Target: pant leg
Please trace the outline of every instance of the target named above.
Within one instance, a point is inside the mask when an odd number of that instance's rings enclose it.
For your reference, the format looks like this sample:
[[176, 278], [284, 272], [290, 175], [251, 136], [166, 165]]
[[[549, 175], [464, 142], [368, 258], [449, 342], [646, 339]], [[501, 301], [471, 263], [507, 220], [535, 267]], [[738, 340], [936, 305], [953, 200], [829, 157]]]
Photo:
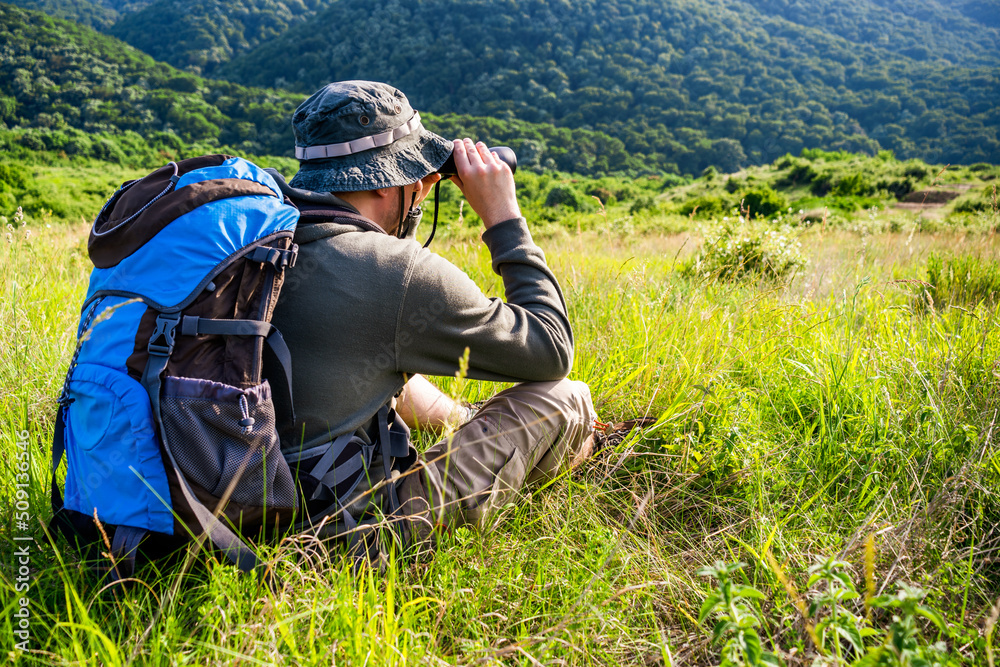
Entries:
[[424, 525], [416, 528], [418, 533], [425, 534], [431, 525], [481, 524], [497, 510], [513, 500], [525, 483], [553, 477], [579, 452], [584, 442], [593, 432], [595, 414], [588, 386], [583, 382], [565, 380], [523, 383], [499, 393], [487, 402], [473, 418], [447, 439], [430, 448], [401, 481], [399, 491], [403, 512]]

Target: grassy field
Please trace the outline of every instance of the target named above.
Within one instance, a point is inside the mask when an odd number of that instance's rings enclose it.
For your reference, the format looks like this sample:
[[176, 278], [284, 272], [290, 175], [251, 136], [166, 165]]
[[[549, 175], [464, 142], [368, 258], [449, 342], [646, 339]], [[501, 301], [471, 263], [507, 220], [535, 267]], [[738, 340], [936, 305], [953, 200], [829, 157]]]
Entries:
[[[857, 225], [780, 228], [761, 243], [762, 227], [743, 222], [692, 222], [684, 233], [629, 233], [634, 223], [648, 230], [658, 221], [613, 210], [590, 214], [578, 235], [575, 219], [539, 228], [539, 240], [567, 295], [578, 343], [573, 377], [590, 383], [599, 412], [605, 420], [647, 415], [659, 421], [544, 488], [531, 489], [483, 531], [460, 529], [443, 537], [435, 559], [394, 564], [385, 575], [354, 574], [344, 554], [291, 538], [267, 551], [291, 588], [273, 594], [206, 554], [196, 554], [193, 568], [145, 568], [128, 596], [108, 597], [87, 581], [71, 552], [48, 545], [41, 526], [48, 518], [49, 447], [56, 398], [74, 343], [76, 316], [89, 271], [85, 225], [35, 216], [10, 231], [0, 250], [0, 520], [0, 655], [14, 664], [149, 665], [662, 664], [914, 665], [993, 664], [1000, 587], [1000, 451], [995, 444], [1000, 394], [998, 313], [1000, 239], [989, 233], [919, 232], [912, 213], [901, 213], [896, 225], [866, 224], [876, 213], [864, 212]], [[485, 250], [469, 226], [447, 235], [437, 250], [463, 268], [491, 295], [503, 293]], [[19, 591], [18, 536], [31, 535], [28, 591]], [[16, 468], [22, 429], [31, 459], [30, 482], [21, 494]], [[28, 601], [30, 651], [15, 652], [21, 597]], [[464, 396], [475, 401], [496, 391], [494, 384], [469, 382]], [[30, 506], [28, 532], [16, 528], [17, 502]], [[788, 270], [770, 278], [771, 256], [791, 257]], [[681, 228], [684, 217], [659, 220], [660, 228]]]

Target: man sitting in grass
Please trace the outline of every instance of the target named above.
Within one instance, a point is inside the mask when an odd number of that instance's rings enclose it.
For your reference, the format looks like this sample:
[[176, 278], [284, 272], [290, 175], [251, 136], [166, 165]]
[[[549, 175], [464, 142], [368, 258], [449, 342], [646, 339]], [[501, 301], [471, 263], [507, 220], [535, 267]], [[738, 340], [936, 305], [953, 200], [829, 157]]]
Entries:
[[[562, 291], [521, 215], [511, 169], [481, 144], [468, 139], [451, 142], [425, 129], [403, 93], [382, 83], [354, 81], [329, 84], [301, 104], [292, 117], [300, 169], [288, 186], [278, 177], [284, 192], [303, 212], [295, 239], [300, 248], [298, 262], [285, 284], [273, 320], [292, 350], [296, 422], [282, 427], [282, 450], [291, 462], [309, 460], [309, 465], [345, 435], [368, 447], [378, 438], [381, 406], [391, 403], [406, 426], [437, 430], [461, 424], [453, 435], [429, 449], [401, 475], [381, 465], [378, 450], [366, 469], [326, 481], [348, 510], [340, 512], [348, 526], [373, 512], [365, 496], [375, 496], [376, 514], [395, 512], [403, 538], [423, 543], [437, 525], [481, 524], [532, 480], [548, 478], [591, 454], [596, 417], [587, 384], [565, 379], [572, 366], [573, 336]], [[484, 224], [483, 241], [491, 253], [493, 269], [503, 278], [507, 301], [487, 297], [461, 269], [419, 245], [414, 238], [422, 201], [440, 177], [437, 171], [454, 152], [458, 176], [452, 179]], [[476, 408], [461, 405], [442, 393], [420, 374], [454, 376], [467, 347], [469, 379], [520, 382]], [[408, 432], [396, 420], [392, 433]], [[382, 485], [384, 467], [392, 482]]]

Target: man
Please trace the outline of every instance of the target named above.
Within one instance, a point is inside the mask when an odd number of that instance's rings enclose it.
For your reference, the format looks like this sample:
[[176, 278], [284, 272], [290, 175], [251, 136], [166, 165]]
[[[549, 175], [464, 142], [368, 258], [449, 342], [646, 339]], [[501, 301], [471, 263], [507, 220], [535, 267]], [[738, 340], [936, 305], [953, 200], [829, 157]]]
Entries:
[[[341, 513], [348, 526], [372, 510], [365, 494], [399, 506], [379, 508], [405, 524], [404, 536], [425, 538], [434, 525], [478, 524], [514, 497], [526, 482], [551, 476], [591, 453], [595, 416], [587, 385], [564, 379], [572, 367], [573, 337], [562, 292], [519, 211], [511, 169], [482, 145], [466, 140], [450, 142], [424, 128], [403, 93], [382, 83], [351, 81], [330, 84], [302, 103], [292, 118], [300, 169], [283, 191], [303, 212], [295, 239], [300, 248], [297, 265], [290, 273], [272, 319], [292, 350], [296, 423], [282, 425], [282, 449], [289, 461], [313, 471], [324, 492], [349, 509]], [[419, 206], [440, 177], [436, 172], [453, 152], [458, 175], [452, 179], [484, 223], [483, 240], [504, 283], [507, 301], [487, 298], [464, 272], [414, 241]], [[490, 399], [477, 412], [446, 397], [420, 374], [454, 376], [467, 347], [469, 379], [522, 382]], [[375, 440], [396, 438], [405, 430], [382, 406], [391, 403], [407, 426], [438, 430], [464, 421], [455, 433], [432, 448], [404, 472], [400, 470], [401, 451], [388, 455], [385, 441], [373, 450]], [[366, 475], [348, 461], [348, 440], [365, 453]], [[380, 422], [388, 419], [393, 430], [389, 438]], [[337, 480], [333, 467], [344, 471]]]

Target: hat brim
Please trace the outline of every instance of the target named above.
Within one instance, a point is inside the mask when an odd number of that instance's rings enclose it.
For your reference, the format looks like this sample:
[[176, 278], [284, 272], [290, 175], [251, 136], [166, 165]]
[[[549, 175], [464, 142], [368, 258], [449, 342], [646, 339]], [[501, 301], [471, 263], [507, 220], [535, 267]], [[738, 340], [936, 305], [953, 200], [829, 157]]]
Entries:
[[389, 145], [337, 158], [300, 162], [300, 169], [289, 183], [291, 187], [320, 192], [342, 192], [365, 191], [411, 184], [438, 170], [453, 152], [453, 143], [422, 127], [420, 132], [402, 138]]

